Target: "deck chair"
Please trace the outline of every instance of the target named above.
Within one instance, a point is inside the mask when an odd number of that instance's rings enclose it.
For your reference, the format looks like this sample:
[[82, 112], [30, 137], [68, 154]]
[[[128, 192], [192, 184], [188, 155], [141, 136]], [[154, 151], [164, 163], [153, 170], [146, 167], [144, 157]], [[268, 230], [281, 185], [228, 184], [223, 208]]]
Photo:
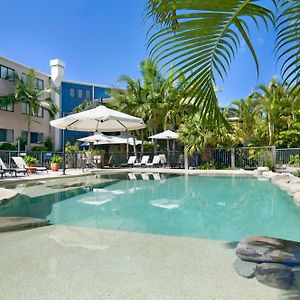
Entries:
[[[18, 175], [16, 174], [23, 173], [25, 175], [29, 175], [26, 168], [7, 168], [7, 167], [1, 158], [0, 159], [0, 168], [6, 175], [6, 173], [13, 174], [13, 172], [16, 177]], [[2, 176], [3, 178], [3, 175]]]
[[160, 164], [162, 167], [166, 167], [167, 163], [166, 157], [165, 154], [159, 154], [160, 160]]
[[6, 177], [6, 175], [4, 171], [5, 170], [0, 169], [0, 174], [2, 178]]
[[[12, 157], [13, 160], [17, 167], [18, 168], [22, 168], [28, 170], [31, 168], [28, 166], [27, 165], [22, 157]], [[38, 172], [43, 171], [47, 171], [48, 174], [48, 169], [45, 167], [37, 167], [39, 166], [35, 167], [37, 173]]]
[[126, 167], [126, 166], [129, 167], [133, 167], [133, 166], [136, 161], [136, 156], [130, 156], [127, 162], [128, 163], [122, 164], [121, 165], [121, 166]]
[[151, 163], [147, 163], [146, 166], [149, 167], [158, 167], [160, 162], [160, 158], [159, 155], [154, 155], [153, 157], [153, 161]]
[[142, 167], [147, 165], [145, 164], [147, 164], [149, 160], [149, 156], [148, 155], [144, 155], [142, 158], [142, 159], [140, 163], [134, 163], [134, 167]]

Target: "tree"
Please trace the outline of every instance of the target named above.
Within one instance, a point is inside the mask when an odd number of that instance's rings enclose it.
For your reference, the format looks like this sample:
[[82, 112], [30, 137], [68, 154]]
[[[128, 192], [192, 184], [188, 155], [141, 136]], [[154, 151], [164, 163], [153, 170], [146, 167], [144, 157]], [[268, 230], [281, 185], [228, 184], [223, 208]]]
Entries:
[[233, 117], [237, 117], [238, 121], [236, 122], [237, 126], [235, 133], [240, 135], [241, 143], [248, 146], [252, 143], [254, 134], [257, 127], [257, 122], [256, 121], [260, 114], [259, 107], [259, 103], [258, 99], [252, 96], [250, 96], [245, 99], [236, 100], [231, 103], [228, 109], [228, 114]]
[[95, 108], [100, 105], [100, 103], [89, 99], [84, 100], [81, 104], [77, 105], [79, 106], [74, 107], [73, 112], [73, 113], [77, 113], [87, 110]]
[[37, 88], [35, 81], [35, 72], [33, 69], [29, 69], [24, 76], [20, 77], [20, 76], [16, 74], [14, 79], [15, 89], [14, 93], [9, 95], [3, 96], [0, 97], [0, 104], [9, 104], [22, 103], [27, 106], [27, 149], [30, 149], [30, 142], [31, 130], [32, 118], [39, 113], [39, 109], [43, 109], [47, 111], [51, 117], [54, 117], [57, 112], [58, 112], [58, 108], [52, 101], [49, 97], [49, 93], [53, 91], [58, 93], [59, 92], [57, 88], [53, 87]]
[[217, 98], [214, 90], [216, 74], [222, 79], [227, 75], [230, 65], [238, 49], [241, 39], [244, 40], [251, 53], [256, 65], [257, 70], [259, 74], [259, 66], [257, 57], [250, 38], [249, 20], [253, 20], [258, 27], [274, 25], [277, 31], [277, 36], [275, 48], [278, 58], [282, 63], [282, 72], [285, 82], [289, 81], [290, 86], [297, 87], [300, 77], [300, 62], [299, 58], [300, 52], [300, 13], [298, 0], [277, 0], [269, 1], [270, 4], [274, 3], [273, 8], [267, 8], [266, 1], [254, 0], [212, 0], [208, 1], [198, 0], [147, 0], [146, 17], [154, 19], [154, 24], [150, 29], [151, 34], [149, 40], [150, 56], [155, 63], [161, 63], [166, 72], [171, 69], [171, 61], [177, 71], [174, 80], [179, 74], [179, 70], [186, 75], [186, 81], [189, 82], [190, 98], [198, 109], [203, 123], [213, 122], [217, 125], [225, 120], [219, 109]]

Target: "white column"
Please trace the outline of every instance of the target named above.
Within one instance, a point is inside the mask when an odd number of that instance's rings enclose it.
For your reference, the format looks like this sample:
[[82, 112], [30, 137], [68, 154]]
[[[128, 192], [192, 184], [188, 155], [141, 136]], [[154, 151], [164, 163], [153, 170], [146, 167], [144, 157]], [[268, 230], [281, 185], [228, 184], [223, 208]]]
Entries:
[[[51, 78], [52, 82], [55, 86], [61, 90], [61, 84], [63, 80], [64, 76], [64, 72], [65, 64], [64, 62], [58, 59], [52, 59], [54, 60], [50, 60], [51, 74]], [[52, 129], [52, 134], [54, 145], [54, 149], [56, 150], [61, 149], [62, 145], [61, 144], [61, 133], [59, 129], [53, 128]], [[55, 117], [55, 119], [61, 117], [60, 113], [61, 111], [61, 99], [62, 95], [52, 92], [51, 94], [51, 98], [54, 103], [58, 106], [59, 110], [58, 114]]]

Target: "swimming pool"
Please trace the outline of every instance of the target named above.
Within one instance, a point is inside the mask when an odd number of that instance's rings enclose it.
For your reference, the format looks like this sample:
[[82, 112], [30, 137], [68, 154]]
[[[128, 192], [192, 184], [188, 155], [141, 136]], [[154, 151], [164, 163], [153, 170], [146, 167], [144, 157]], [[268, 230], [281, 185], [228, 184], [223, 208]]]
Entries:
[[[287, 194], [269, 181], [261, 181], [253, 177], [219, 176], [199, 176], [155, 174], [130, 174], [90, 176], [79, 182], [70, 179], [62, 183], [50, 184], [46, 182], [31, 183], [32, 186], [22, 186], [24, 195], [19, 195], [11, 201], [0, 206], [0, 216], [26, 216], [50, 219], [52, 223], [76, 226], [167, 235], [192, 237], [232, 241], [239, 240], [248, 235], [266, 235], [288, 239], [299, 240], [300, 226], [300, 210]], [[38, 196], [29, 189], [34, 190], [43, 195]], [[20, 186], [10, 186], [16, 188], [20, 190]]]

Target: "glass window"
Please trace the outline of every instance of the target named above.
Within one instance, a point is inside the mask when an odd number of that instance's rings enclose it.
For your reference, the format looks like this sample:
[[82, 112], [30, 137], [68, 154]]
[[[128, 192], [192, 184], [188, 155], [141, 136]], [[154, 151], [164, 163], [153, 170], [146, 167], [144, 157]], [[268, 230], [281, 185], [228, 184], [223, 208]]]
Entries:
[[14, 130], [10, 129], [1, 129], [0, 127], [0, 142], [7, 142], [12, 143], [14, 139]]
[[0, 76], [2, 79], [6, 79], [12, 81], [14, 80], [15, 72], [13, 69], [0, 65]]
[[[39, 144], [43, 143], [44, 141], [44, 137], [43, 133], [31, 132], [30, 137], [30, 143]], [[27, 131], [22, 131], [21, 136], [24, 140], [27, 140], [27, 133], [28, 135]]]
[[85, 93], [85, 98], [87, 99], [91, 99], [91, 91], [90, 90], [86, 90]]
[[35, 87], [38, 89], [43, 89], [44, 87], [44, 81], [38, 78], [35, 78]]
[[74, 88], [70, 88], [70, 97], [73, 98], [75, 97], [75, 89]]
[[83, 89], [78, 89], [77, 92], [77, 97], [81, 99], [83, 98]]
[[[29, 105], [24, 103], [21, 103], [21, 110], [22, 114], [26, 114], [29, 115]], [[44, 110], [43, 108], [39, 108], [38, 112], [37, 113], [32, 115], [33, 116], [43, 118], [44, 116]]]

